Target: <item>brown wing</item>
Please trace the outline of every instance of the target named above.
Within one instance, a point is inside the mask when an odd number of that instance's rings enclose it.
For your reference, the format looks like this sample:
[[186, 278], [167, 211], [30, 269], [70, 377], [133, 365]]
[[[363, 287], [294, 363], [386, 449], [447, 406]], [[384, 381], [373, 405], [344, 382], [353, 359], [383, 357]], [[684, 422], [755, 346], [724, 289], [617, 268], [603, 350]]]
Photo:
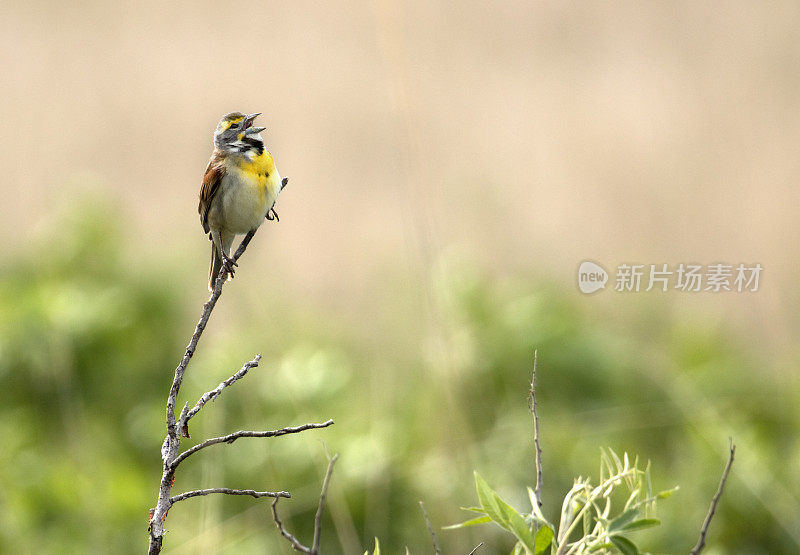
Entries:
[[225, 174], [225, 166], [223, 158], [215, 152], [208, 164], [203, 179], [199, 197], [199, 204], [198, 211], [200, 215], [203, 228], [207, 234], [210, 230], [208, 224], [208, 214], [212, 201], [218, 190], [222, 179]]

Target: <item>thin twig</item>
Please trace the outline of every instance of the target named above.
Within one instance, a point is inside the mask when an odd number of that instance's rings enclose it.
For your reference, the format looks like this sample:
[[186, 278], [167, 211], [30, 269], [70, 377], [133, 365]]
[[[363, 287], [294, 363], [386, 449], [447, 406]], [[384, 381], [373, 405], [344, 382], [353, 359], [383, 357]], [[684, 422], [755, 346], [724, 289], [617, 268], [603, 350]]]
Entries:
[[288, 427], [277, 430], [257, 431], [239, 431], [223, 436], [208, 439], [188, 449], [175, 458], [172, 463], [172, 471], [185, 459], [200, 450], [213, 445], [221, 443], [232, 443], [238, 439], [247, 437], [253, 438], [276, 437], [289, 434], [298, 433], [310, 429], [315, 429], [328, 427], [334, 423], [331, 418], [327, 421], [322, 423], [309, 423], [294, 427]]
[[256, 498], [266, 497], [279, 498], [290, 498], [291, 494], [286, 491], [273, 492], [265, 491], [257, 491], [249, 489], [212, 488], [211, 488], [199, 490], [193, 490], [170, 498], [170, 505], [183, 500], [198, 496], [203, 496], [211, 494], [246, 495]]
[[441, 550], [438, 544], [437, 538], [431, 523], [425, 507], [424, 502], [420, 500], [419, 503], [426, 525], [431, 536], [434, 548], [436, 555], [441, 555]]
[[480, 542], [468, 555], [474, 555], [480, 547], [481, 548], [484, 544], [484, 542]]
[[278, 515], [277, 508], [277, 504], [280, 498], [275, 498], [271, 505], [272, 515], [273, 513], [273, 519], [281, 534], [283, 536], [289, 541], [295, 550], [305, 553], [311, 553], [311, 549], [303, 545], [295, 536], [285, 529]]
[[704, 549], [706, 537], [711, 521], [715, 513], [733, 463], [736, 449], [735, 445], [730, 440], [729, 453], [729, 457], [725, 467], [716, 492], [713, 498], [707, 515], [701, 528], [700, 535], [697, 543], [690, 553], [690, 555], [698, 555]]
[[536, 474], [535, 497], [539, 508], [542, 507], [541, 493], [542, 481], [542, 451], [540, 446], [539, 431], [539, 420], [537, 410], [537, 403], [535, 390], [536, 386], [537, 369], [538, 361], [538, 350], [534, 350], [534, 356], [533, 371], [529, 394], [529, 404], [534, 420], [534, 441], [536, 453], [535, 461], [536, 469]]
[[295, 550], [313, 555], [318, 555], [321, 536], [322, 515], [324, 510], [328, 490], [335, 462], [339, 459], [337, 454], [330, 458], [321, 490], [319, 502], [314, 522], [314, 533], [312, 546], [308, 547], [302, 544], [297, 537], [290, 533], [284, 526], [278, 515], [277, 508], [277, 503], [279, 499], [275, 498], [271, 505], [273, 519], [282, 536], [287, 539]]
[[185, 406], [178, 420], [179, 427], [183, 436], [189, 439], [188, 426], [189, 420], [195, 416], [203, 407], [209, 401], [214, 401], [221, 394], [224, 389], [245, 376], [250, 369], [258, 366], [261, 359], [261, 355], [257, 355], [254, 359], [244, 364], [242, 368], [230, 377], [221, 383], [213, 390], [204, 393], [191, 410], [188, 409], [188, 402]]
[[318, 553], [321, 536], [322, 516], [326, 501], [327, 493], [334, 465], [338, 458], [338, 454], [336, 454], [330, 458], [322, 487], [317, 511], [315, 515], [314, 528], [314, 533], [312, 545], [312, 553]]

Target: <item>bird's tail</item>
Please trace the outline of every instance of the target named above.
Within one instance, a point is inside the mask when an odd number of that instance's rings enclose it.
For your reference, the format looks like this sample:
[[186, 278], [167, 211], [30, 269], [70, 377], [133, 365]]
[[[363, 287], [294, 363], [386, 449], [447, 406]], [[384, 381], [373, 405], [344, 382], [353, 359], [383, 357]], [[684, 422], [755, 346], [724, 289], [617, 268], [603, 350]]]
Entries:
[[[216, 280], [222, 267], [222, 259], [215, 245], [212, 240], [211, 245], [211, 260], [209, 274], [209, 283], [208, 287], [210, 292], [213, 292]], [[229, 275], [228, 279], [230, 279]]]

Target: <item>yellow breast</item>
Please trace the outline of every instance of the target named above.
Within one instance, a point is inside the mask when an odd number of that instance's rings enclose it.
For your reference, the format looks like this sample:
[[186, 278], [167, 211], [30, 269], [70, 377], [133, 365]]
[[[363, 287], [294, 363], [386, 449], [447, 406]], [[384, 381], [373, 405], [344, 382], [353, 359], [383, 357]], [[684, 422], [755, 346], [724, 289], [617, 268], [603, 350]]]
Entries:
[[266, 150], [260, 154], [252, 157], [239, 157], [236, 161], [236, 167], [247, 179], [251, 183], [257, 188], [262, 201], [263, 202], [265, 194], [272, 198], [273, 203], [278, 191], [278, 184], [277, 173], [272, 155]]

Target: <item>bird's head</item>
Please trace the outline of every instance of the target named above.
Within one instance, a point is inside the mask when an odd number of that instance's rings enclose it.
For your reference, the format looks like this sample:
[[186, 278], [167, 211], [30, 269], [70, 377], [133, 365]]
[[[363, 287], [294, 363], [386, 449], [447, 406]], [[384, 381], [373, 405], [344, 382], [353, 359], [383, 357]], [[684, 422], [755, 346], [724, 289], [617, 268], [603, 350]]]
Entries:
[[240, 112], [232, 112], [222, 117], [214, 133], [214, 146], [224, 152], [244, 154], [252, 151], [260, 154], [264, 148], [264, 143], [259, 133], [266, 128], [253, 126], [253, 122], [260, 113], [246, 115]]

